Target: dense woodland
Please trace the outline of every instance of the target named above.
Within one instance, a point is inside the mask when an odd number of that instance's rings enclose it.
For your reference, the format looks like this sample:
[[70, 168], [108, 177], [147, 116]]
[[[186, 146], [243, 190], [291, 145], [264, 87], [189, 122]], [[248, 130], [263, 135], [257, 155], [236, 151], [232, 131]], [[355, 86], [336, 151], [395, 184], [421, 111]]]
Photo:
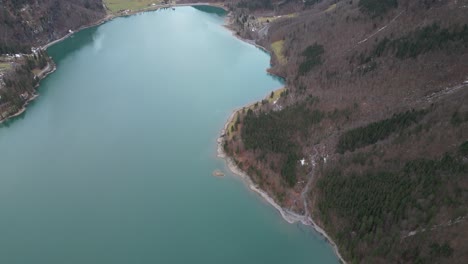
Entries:
[[374, 16], [379, 16], [384, 14], [388, 11], [393, 8], [395, 8], [399, 5], [397, 0], [379, 0], [381, 1], [373, 0], [360, 0], [359, 3], [359, 7], [362, 12], [370, 15], [376, 17]]
[[388, 137], [393, 133], [400, 131], [417, 122], [423, 117], [426, 111], [422, 110], [418, 111], [412, 111], [395, 114], [390, 118], [380, 121], [371, 123], [363, 127], [352, 129], [341, 134], [337, 146], [337, 152], [342, 154], [346, 151], [353, 151], [358, 148], [373, 144]]
[[[400, 169], [392, 170], [372, 170], [343, 172], [338, 168], [331, 168], [327, 170], [319, 181], [317, 186], [321, 191], [318, 207], [326, 228], [334, 231], [336, 238], [342, 249], [353, 261], [358, 262], [365, 257], [362, 248], [372, 245], [372, 254], [386, 256], [392, 263], [400, 257], [405, 259], [404, 252], [395, 252], [394, 244], [398, 243], [405, 235], [401, 230], [411, 231], [437, 224], [436, 215], [439, 207], [455, 207], [452, 218], [464, 217], [462, 206], [468, 201], [467, 192], [455, 184], [468, 173], [468, 166], [459, 155], [446, 153], [441, 158], [433, 160], [423, 158], [406, 162]], [[442, 252], [435, 252], [438, 256], [447, 258], [451, 256], [453, 250], [448, 242], [443, 242], [446, 248], [437, 250]], [[413, 255], [410, 260], [414, 263], [430, 263], [434, 256]], [[338, 230], [330, 219], [335, 214], [343, 219], [347, 219]], [[450, 188], [455, 188], [453, 193], [448, 192]], [[434, 242], [427, 246], [432, 247]]]
[[450, 28], [441, 28], [438, 23], [434, 23], [431, 25], [425, 26], [396, 39], [390, 39], [386, 37], [378, 42], [373, 48], [368, 57], [365, 57], [365, 55], [361, 54], [361, 63], [366, 63], [370, 61], [374, 58], [383, 56], [385, 54], [389, 53], [401, 59], [411, 58], [415, 58], [420, 55], [435, 49], [446, 50], [451, 48], [458, 49], [462, 46], [467, 47], [468, 45], [468, 24], [451, 26]]
[[281, 175], [284, 181], [290, 186], [294, 186], [297, 181], [296, 173], [297, 161], [300, 156], [300, 148], [298, 144], [289, 140], [292, 135], [296, 135], [302, 137], [306, 136], [309, 129], [316, 124], [320, 123], [326, 114], [316, 109], [310, 109], [310, 104], [313, 104], [313, 97], [309, 97], [308, 102], [295, 105], [288, 107], [281, 111], [255, 114], [251, 109], [248, 110], [243, 121], [241, 136], [246, 149], [263, 152], [271, 152], [279, 154], [285, 154], [285, 159], [281, 162], [280, 169]]
[[320, 65], [323, 63], [322, 54], [324, 53], [324, 49], [322, 45], [316, 43], [306, 48], [302, 54], [303, 57], [305, 57], [304, 61], [299, 65], [299, 67], [298, 71], [300, 75], [303, 75], [307, 73], [315, 67]]

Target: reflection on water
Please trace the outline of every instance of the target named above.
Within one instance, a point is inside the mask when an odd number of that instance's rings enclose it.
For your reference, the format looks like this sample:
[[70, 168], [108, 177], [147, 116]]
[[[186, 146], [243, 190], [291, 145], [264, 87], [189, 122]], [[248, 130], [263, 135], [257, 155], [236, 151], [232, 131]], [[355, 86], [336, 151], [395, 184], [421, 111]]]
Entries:
[[54, 45], [54, 54], [49, 54], [52, 56], [55, 63], [59, 65], [60, 61], [73, 54], [78, 52], [81, 49], [93, 43], [95, 39], [95, 35], [97, 32], [99, 27], [93, 27], [87, 29], [84, 31], [76, 32], [70, 37], [62, 41], [65, 45]]
[[195, 5], [192, 7], [200, 11], [211, 14], [215, 14], [219, 16], [225, 16], [227, 13], [224, 9], [212, 6], [202, 5]]

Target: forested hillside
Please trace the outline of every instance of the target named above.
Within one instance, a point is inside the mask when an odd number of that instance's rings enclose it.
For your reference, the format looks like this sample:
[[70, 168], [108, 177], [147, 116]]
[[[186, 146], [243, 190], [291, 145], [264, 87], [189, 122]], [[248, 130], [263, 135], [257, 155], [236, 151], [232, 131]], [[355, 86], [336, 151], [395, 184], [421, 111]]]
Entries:
[[468, 158], [466, 149], [468, 142], [468, 1], [380, 0], [314, 1], [257, 1], [247, 5], [232, 1], [234, 28], [240, 36], [254, 39], [272, 52], [272, 67], [269, 71], [285, 78], [287, 90], [276, 100], [265, 100], [240, 111], [226, 135], [225, 150], [245, 172], [284, 207], [310, 216], [323, 227], [337, 243], [344, 258], [351, 263], [465, 263], [468, 259]]
[[84, 25], [92, 23], [105, 16], [105, 12], [101, 0], [1, 0], [0, 5], [0, 54], [5, 53], [31, 53], [30, 46], [36, 46], [45, 44], [50, 41], [57, 39], [67, 34], [69, 30], [74, 30]]

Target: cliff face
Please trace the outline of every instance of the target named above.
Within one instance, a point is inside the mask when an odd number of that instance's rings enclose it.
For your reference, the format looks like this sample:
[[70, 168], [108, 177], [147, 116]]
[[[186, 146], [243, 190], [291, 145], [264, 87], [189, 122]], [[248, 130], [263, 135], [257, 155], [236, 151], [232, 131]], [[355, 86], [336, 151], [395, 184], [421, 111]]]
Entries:
[[336, 1], [287, 1], [286, 13], [280, 4], [269, 10], [264, 9], [252, 10], [235, 8], [233, 20], [240, 35], [253, 38], [272, 51], [272, 72], [286, 78], [287, 89], [278, 100], [274, 94], [267, 100], [241, 112], [226, 135], [225, 150], [254, 181], [285, 207], [300, 213], [309, 214], [322, 225], [337, 243], [345, 259], [358, 263], [429, 263], [433, 260], [439, 263], [463, 263], [468, 257], [467, 238], [468, 192], [468, 63], [468, 1], [374, 0]]
[[0, 53], [30, 53], [30, 46], [38, 46], [59, 38], [67, 34], [69, 30], [74, 30], [84, 25], [90, 24], [104, 17], [106, 13], [101, 0], [0, 0]]

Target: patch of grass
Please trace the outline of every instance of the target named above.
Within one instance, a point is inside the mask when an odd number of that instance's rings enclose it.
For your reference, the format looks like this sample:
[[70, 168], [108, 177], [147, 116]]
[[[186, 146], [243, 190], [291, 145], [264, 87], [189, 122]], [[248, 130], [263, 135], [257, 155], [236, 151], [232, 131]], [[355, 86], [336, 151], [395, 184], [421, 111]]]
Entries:
[[277, 17], [271, 16], [266, 16], [264, 17], [258, 17], [257, 20], [262, 23], [269, 22], [271, 22], [277, 19]]
[[36, 68], [32, 70], [33, 73], [36, 77], [41, 71], [41, 69], [37, 68]]
[[268, 22], [272, 22], [278, 19], [285, 18], [292, 18], [297, 17], [297, 13], [291, 13], [291, 14], [276, 16], [272, 16], [258, 17], [257, 19], [258, 21], [263, 23]]
[[237, 126], [236, 126], [238, 118], [239, 118], [239, 111], [243, 111], [242, 110], [238, 110], [234, 115], [233, 119], [230, 122], [227, 127], [227, 131], [226, 132], [229, 137], [229, 139], [232, 139], [233, 135], [233, 133], [237, 130]]
[[280, 98], [282, 93], [286, 90], [286, 87], [284, 87], [279, 89], [278, 89], [272, 92], [268, 98], [267, 99], [269, 103], [272, 103]]
[[325, 12], [329, 12], [334, 10], [336, 8], [337, 4], [336, 3], [331, 5], [325, 10]]
[[289, 14], [280, 16], [277, 17], [279, 18], [292, 18], [297, 17], [297, 13], [293, 13]]
[[286, 64], [287, 61], [283, 53], [284, 42], [282, 39], [271, 44], [271, 46], [272, 50], [276, 57], [281, 66], [282, 65]]
[[7, 62], [0, 62], [0, 71], [7, 70], [9, 70], [11, 68], [11, 64]]
[[107, 7], [113, 14], [122, 10], [128, 10], [135, 11], [143, 9], [148, 7], [152, 4], [160, 4], [163, 2], [160, 0], [104, 0]]

